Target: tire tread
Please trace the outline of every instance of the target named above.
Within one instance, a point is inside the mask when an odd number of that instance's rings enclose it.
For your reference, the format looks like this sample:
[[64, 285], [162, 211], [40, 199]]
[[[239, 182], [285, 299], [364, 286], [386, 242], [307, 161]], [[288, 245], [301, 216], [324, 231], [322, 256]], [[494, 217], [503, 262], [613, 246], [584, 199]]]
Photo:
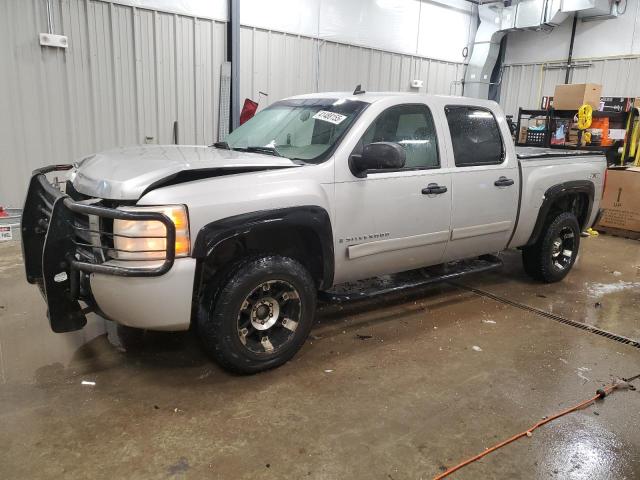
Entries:
[[[217, 283], [218, 287], [201, 299], [198, 309], [198, 335], [206, 353], [225, 369], [240, 374], [250, 374], [277, 367], [288, 361], [302, 347], [311, 328], [315, 311], [316, 300], [315, 283], [306, 269], [296, 259], [275, 255], [258, 255], [241, 260], [229, 270], [223, 279]], [[302, 328], [302, 335], [294, 339], [294, 343], [278, 356], [265, 361], [252, 359], [233, 350], [231, 340], [225, 332], [225, 322], [229, 322], [229, 313], [237, 299], [236, 293], [245, 289], [247, 283], [252, 281], [263, 272], [265, 276], [274, 271], [286, 274], [296, 279], [302, 287], [303, 291], [298, 293], [305, 295], [309, 305], [303, 308], [310, 318], [300, 320], [298, 328]], [[267, 276], [262, 281], [268, 280]]]
[[535, 244], [525, 247], [522, 253], [523, 266], [526, 273], [531, 277], [536, 280], [547, 283], [553, 283], [562, 280], [569, 272], [575, 262], [575, 257], [571, 264], [568, 268], [560, 272], [553, 269], [549, 260], [549, 251], [553, 240], [557, 232], [564, 226], [572, 227], [576, 242], [575, 250], [577, 256], [580, 240], [580, 230], [577, 219], [573, 213], [569, 212], [561, 212], [554, 216], [550, 216], [543, 229], [543, 233], [538, 239]]

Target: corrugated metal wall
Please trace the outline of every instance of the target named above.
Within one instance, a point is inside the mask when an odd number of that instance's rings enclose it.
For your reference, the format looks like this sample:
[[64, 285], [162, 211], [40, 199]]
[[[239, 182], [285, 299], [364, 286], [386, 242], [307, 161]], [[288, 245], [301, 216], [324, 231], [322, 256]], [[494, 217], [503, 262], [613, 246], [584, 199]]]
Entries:
[[[269, 93], [268, 99], [263, 99], [261, 107], [286, 96], [317, 91], [336, 91], [353, 90], [359, 83], [368, 91], [418, 91], [409, 87], [411, 79], [422, 79], [425, 85], [419, 91], [437, 94], [460, 94], [460, 85], [453, 83], [463, 77], [463, 64], [435, 60], [316, 39], [308, 37], [249, 27], [241, 27], [241, 98], [257, 98], [259, 91]], [[315, 75], [319, 68], [320, 76]]]
[[131, 7], [94, 0], [59, 0], [54, 2], [54, 32], [69, 36], [69, 49], [40, 47], [37, 34], [47, 31], [45, 0], [1, 0], [0, 5], [0, 104], [0, 204], [21, 205], [30, 172], [36, 167], [53, 163], [66, 163], [87, 154], [116, 146], [145, 143], [171, 143], [173, 122], [179, 121], [181, 143], [205, 143], [213, 141], [218, 111], [217, 101], [220, 65], [225, 56], [225, 23]]
[[[145, 143], [172, 143], [172, 123], [178, 119], [180, 143], [206, 144], [216, 140], [220, 65], [225, 59], [225, 23], [217, 21], [111, 3], [105, 0], [54, 0], [54, 32], [69, 36], [69, 49], [40, 47], [37, 35], [47, 29], [46, 0], [0, 0], [0, 138], [0, 205], [21, 206], [30, 172], [35, 168], [48, 164], [69, 162], [91, 153], [117, 146]], [[424, 80], [423, 92], [446, 94], [459, 92], [459, 86], [452, 83], [462, 77], [463, 65], [388, 52], [249, 27], [241, 27], [241, 98], [257, 98], [258, 90], [270, 94], [260, 107], [287, 96], [315, 91], [350, 90], [360, 83], [368, 90], [411, 90], [408, 82], [415, 77]]]
[[[535, 64], [521, 64], [505, 66], [500, 97], [500, 102], [506, 113], [516, 115], [519, 107], [526, 108], [539, 108], [541, 97], [553, 95], [556, 84], [564, 84], [565, 76], [565, 70], [561, 68], [549, 69], [544, 67], [562, 65], [558, 63], [537, 63]], [[626, 56], [622, 57], [603, 58], [588, 60], [582, 59], [573, 63], [584, 67], [573, 69], [570, 78], [570, 83], [600, 83], [603, 87], [603, 96], [635, 97], [640, 95], [640, 56]]]

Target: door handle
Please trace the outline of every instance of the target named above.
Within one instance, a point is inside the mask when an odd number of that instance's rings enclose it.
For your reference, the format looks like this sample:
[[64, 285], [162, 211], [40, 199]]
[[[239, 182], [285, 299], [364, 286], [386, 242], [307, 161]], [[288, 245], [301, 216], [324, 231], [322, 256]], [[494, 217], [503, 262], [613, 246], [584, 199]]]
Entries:
[[448, 191], [446, 186], [441, 186], [436, 183], [430, 183], [427, 187], [422, 189], [422, 194], [428, 195], [435, 194], [442, 194]]
[[508, 178], [504, 176], [500, 176], [499, 179], [494, 182], [494, 185], [500, 187], [506, 186], [510, 186], [514, 184], [514, 180]]

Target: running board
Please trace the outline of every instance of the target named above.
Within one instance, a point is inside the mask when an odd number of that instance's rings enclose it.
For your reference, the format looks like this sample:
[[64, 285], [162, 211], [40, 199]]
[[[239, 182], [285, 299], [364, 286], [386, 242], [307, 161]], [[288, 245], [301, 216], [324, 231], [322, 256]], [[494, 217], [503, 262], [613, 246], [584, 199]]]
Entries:
[[331, 303], [341, 303], [350, 301], [367, 299], [382, 295], [401, 292], [411, 289], [445, 281], [456, 279], [465, 275], [489, 271], [502, 267], [503, 263], [499, 257], [492, 255], [484, 255], [475, 259], [452, 262], [432, 267], [376, 277], [357, 281], [340, 284], [329, 290], [319, 292], [319, 300]]

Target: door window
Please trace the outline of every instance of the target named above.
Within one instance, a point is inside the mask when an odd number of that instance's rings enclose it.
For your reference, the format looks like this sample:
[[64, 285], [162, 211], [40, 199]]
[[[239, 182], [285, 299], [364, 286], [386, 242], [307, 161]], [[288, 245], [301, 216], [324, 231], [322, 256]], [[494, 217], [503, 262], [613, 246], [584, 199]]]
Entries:
[[447, 106], [445, 110], [454, 151], [455, 163], [458, 167], [501, 164], [504, 159], [504, 149], [498, 125], [492, 113], [488, 110], [482, 108], [467, 106]]
[[360, 148], [370, 143], [377, 142], [394, 142], [400, 144], [406, 152], [406, 158], [405, 169], [416, 169], [435, 168], [439, 167], [439, 161], [436, 132], [433, 118], [430, 111], [425, 105], [413, 104], [392, 107], [383, 112], [369, 127], [361, 139]]

